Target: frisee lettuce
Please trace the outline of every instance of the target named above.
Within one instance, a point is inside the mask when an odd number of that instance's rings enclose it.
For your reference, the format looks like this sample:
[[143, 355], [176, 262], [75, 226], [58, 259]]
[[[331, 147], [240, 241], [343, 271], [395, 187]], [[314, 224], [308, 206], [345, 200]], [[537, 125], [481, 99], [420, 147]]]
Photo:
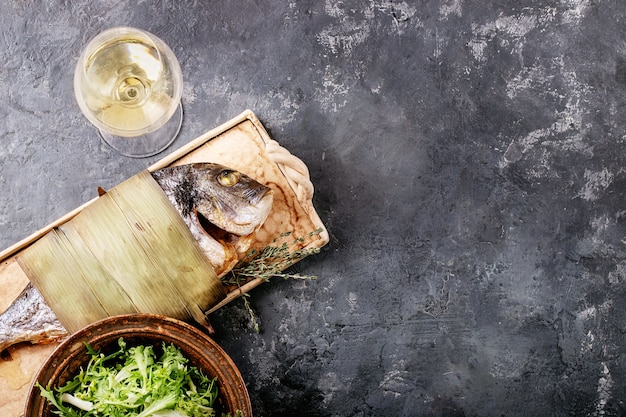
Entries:
[[58, 410], [53, 412], [61, 417], [84, 417], [99, 416], [122, 417], [215, 417], [213, 405], [218, 395], [217, 381], [206, 376], [198, 368], [189, 365], [188, 360], [175, 345], [162, 345], [162, 354], [158, 359], [152, 345], [128, 347], [122, 337], [118, 341], [119, 349], [106, 356], [86, 345], [90, 359], [87, 365], [71, 380], [61, 387], [54, 388], [44, 387], [37, 383], [42, 395]]

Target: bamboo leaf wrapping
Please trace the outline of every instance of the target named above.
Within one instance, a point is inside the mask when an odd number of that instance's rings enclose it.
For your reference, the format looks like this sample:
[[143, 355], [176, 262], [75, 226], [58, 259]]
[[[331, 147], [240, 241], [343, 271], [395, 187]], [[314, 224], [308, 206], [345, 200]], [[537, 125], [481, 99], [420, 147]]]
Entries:
[[106, 193], [65, 224], [54, 229], [18, 255], [18, 262], [33, 284], [37, 288], [68, 331], [73, 332], [99, 319], [112, 315], [139, 312], [160, 314], [188, 321], [193, 320], [205, 325], [204, 312], [225, 297], [224, 288], [208, 260], [201, 251], [183, 220], [149, 173], [144, 170]]

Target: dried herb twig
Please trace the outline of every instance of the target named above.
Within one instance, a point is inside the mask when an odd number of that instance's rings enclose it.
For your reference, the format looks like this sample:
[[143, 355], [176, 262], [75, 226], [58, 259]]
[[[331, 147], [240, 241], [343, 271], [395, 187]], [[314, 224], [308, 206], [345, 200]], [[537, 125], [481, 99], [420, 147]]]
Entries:
[[[310, 255], [319, 253], [320, 248], [304, 248], [291, 250], [300, 246], [307, 238], [297, 238], [289, 243], [285, 242], [278, 246], [274, 246], [279, 240], [291, 235], [291, 231], [280, 235], [269, 245], [260, 250], [251, 249], [246, 255], [222, 280], [226, 284], [241, 286], [252, 279], [260, 278], [267, 281], [274, 277], [286, 279], [302, 279], [313, 280], [318, 278], [312, 275], [302, 275], [298, 273], [289, 273], [288, 268], [300, 260]], [[249, 294], [241, 293], [244, 306], [250, 317], [252, 327], [257, 334], [260, 330], [259, 320], [249, 301]], [[307, 234], [307, 237], [311, 237], [322, 232], [321, 228]]]
[[[285, 242], [278, 246], [273, 245], [280, 239], [291, 235], [291, 231], [282, 234], [278, 237], [269, 245], [260, 250], [251, 249], [239, 264], [228, 273], [222, 280], [226, 284], [240, 285], [252, 279], [260, 278], [267, 281], [274, 277], [286, 279], [317, 279], [312, 275], [303, 275], [296, 273], [289, 273], [286, 269], [305, 257], [314, 254], [319, 253], [320, 248], [304, 248], [291, 251], [291, 248], [296, 247], [307, 239], [305, 238], [296, 238], [289, 244]], [[306, 236], [309, 237], [321, 233], [322, 229], [318, 229], [310, 233]]]

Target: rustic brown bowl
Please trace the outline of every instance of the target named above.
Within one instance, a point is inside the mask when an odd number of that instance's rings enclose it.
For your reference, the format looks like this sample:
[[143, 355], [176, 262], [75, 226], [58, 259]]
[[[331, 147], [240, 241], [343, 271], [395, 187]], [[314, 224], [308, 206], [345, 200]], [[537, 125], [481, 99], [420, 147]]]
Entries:
[[105, 353], [116, 350], [118, 338], [123, 337], [129, 346], [151, 344], [159, 347], [163, 342], [176, 345], [189, 360], [190, 364], [197, 367], [211, 377], [217, 377], [219, 392], [216, 408], [217, 414], [230, 412], [233, 417], [238, 409], [247, 417], [252, 416], [251, 405], [247, 390], [240, 373], [230, 357], [210, 338], [200, 330], [184, 322], [167, 317], [149, 314], [131, 314], [107, 318], [92, 324], [73, 334], [56, 348], [41, 367], [29, 392], [25, 408], [24, 417], [52, 417], [53, 406], [43, 397], [35, 383], [39, 382], [44, 387], [58, 387], [70, 380], [79, 372], [81, 365], [86, 365], [89, 358], [85, 344], [87, 343], [96, 350], [100, 350]]

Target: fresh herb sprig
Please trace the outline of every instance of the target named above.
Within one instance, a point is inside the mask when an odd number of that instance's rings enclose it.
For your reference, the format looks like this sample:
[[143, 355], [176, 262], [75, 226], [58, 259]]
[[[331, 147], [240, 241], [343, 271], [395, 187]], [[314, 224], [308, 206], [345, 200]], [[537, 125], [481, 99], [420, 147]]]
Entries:
[[288, 268], [300, 260], [310, 255], [319, 253], [320, 249], [316, 247], [310, 248], [302, 248], [293, 250], [294, 247], [298, 247], [309, 238], [322, 232], [321, 228], [309, 233], [306, 237], [295, 238], [291, 243], [284, 242], [276, 247], [276, 243], [280, 240], [291, 235], [291, 232], [286, 232], [281, 234], [261, 250], [251, 249], [235, 267], [221, 280], [226, 284], [241, 285], [252, 279], [256, 279], [260, 278], [267, 281], [274, 277], [286, 279], [301, 279], [310, 280], [318, 278], [313, 275], [302, 275], [298, 273], [289, 272]]
[[[320, 249], [316, 247], [311, 248], [301, 247], [307, 238], [320, 234], [324, 230], [320, 228], [309, 233], [304, 237], [296, 238], [291, 241], [277, 245], [278, 241], [290, 236], [291, 232], [282, 233], [269, 244], [260, 250], [251, 249], [244, 257], [222, 280], [225, 284], [240, 286], [253, 279], [261, 279], [268, 282], [271, 278], [315, 280], [316, 276], [291, 272], [289, 268], [300, 260], [310, 255], [319, 253]], [[249, 299], [249, 294], [244, 292], [242, 296], [242, 301], [250, 319], [251, 325], [256, 333], [260, 333], [260, 326], [258, 317], [251, 305]]]

